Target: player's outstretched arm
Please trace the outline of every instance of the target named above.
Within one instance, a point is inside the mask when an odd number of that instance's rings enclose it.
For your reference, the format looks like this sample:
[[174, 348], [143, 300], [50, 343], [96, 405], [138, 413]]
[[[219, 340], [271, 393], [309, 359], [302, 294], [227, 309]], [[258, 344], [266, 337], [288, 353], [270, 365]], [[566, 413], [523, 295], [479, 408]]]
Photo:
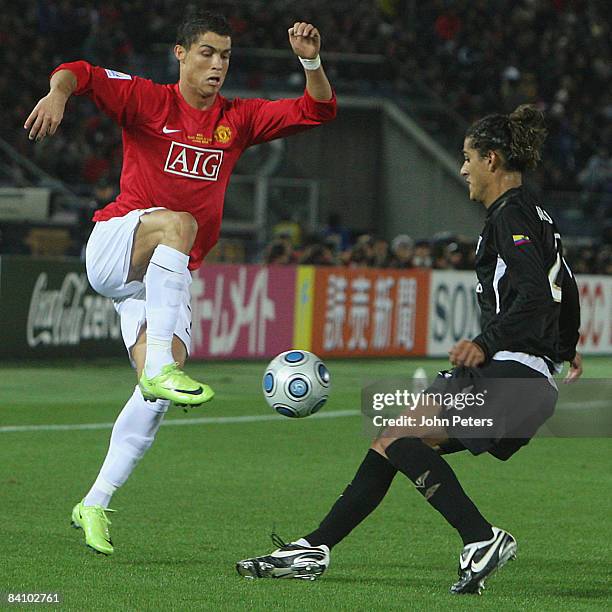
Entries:
[[30, 130], [28, 139], [40, 141], [48, 135], [54, 135], [63, 118], [66, 102], [77, 86], [76, 76], [69, 70], [60, 70], [52, 75], [50, 82], [50, 92], [38, 102], [26, 120], [23, 129]]
[[316, 27], [311, 24], [304, 22], [296, 22], [288, 31], [289, 41], [294, 52], [299, 58], [306, 61], [304, 65], [306, 77], [306, 88], [308, 92], [315, 100], [326, 101], [331, 99], [333, 94], [331, 86], [320, 63], [319, 56], [321, 45], [321, 39], [320, 34]]

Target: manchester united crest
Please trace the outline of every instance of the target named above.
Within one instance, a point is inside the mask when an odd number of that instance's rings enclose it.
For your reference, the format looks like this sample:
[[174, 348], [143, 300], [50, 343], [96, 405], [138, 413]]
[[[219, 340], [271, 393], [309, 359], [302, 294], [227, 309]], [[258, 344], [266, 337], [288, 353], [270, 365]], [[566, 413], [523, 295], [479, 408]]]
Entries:
[[216, 129], [214, 133], [214, 140], [220, 143], [224, 144], [230, 141], [232, 137], [232, 132], [230, 127], [222, 125], [219, 125]]

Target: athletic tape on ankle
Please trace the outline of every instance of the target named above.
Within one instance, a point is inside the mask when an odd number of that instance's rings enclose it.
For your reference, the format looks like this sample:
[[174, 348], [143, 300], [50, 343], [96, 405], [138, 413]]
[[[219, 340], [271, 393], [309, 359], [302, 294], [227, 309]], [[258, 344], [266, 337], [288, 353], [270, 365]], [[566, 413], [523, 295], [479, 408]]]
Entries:
[[112, 496], [118, 487], [111, 483], [106, 480], [103, 476], [99, 475], [95, 481], [94, 486], [105, 494]]

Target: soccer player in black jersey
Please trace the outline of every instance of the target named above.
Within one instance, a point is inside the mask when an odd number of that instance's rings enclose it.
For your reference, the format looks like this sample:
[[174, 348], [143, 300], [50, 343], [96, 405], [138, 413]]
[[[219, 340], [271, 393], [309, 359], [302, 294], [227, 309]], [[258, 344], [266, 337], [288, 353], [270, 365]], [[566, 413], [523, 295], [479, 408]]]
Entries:
[[[487, 452], [504, 461], [525, 445], [554, 410], [558, 392], [552, 376], [566, 360], [571, 364], [565, 381], [572, 382], [582, 374], [581, 356], [576, 352], [580, 319], [578, 287], [564, 258], [560, 236], [552, 219], [522, 185], [522, 172], [536, 167], [546, 132], [542, 113], [524, 104], [509, 115], [491, 114], [472, 125], [465, 136], [461, 174], [469, 185], [470, 199], [484, 205], [488, 212], [476, 253], [477, 290], [482, 318], [482, 333], [473, 339], [459, 341], [448, 354], [454, 369], [441, 373], [427, 391], [431, 393], [452, 393], [455, 398], [467, 389], [488, 394], [484, 406], [465, 406], [461, 411], [462, 417], [482, 417], [496, 424], [489, 433], [474, 435], [474, 429], [436, 425], [387, 428], [372, 444], [353, 479], [315, 531], [289, 544], [273, 537], [278, 549], [267, 555], [238, 561], [237, 572], [248, 578], [290, 578], [315, 579], [329, 566], [329, 550], [344, 538], [380, 504], [398, 471], [408, 477], [429, 503], [456, 529], [464, 544], [459, 561], [459, 580], [450, 587], [453, 594], [480, 593], [488, 576], [515, 556], [517, 544], [512, 534], [489, 523], [463, 489], [451, 467], [441, 455], [466, 449], [475, 455]], [[422, 416], [439, 416], [447, 413], [441, 406], [419, 406]]]

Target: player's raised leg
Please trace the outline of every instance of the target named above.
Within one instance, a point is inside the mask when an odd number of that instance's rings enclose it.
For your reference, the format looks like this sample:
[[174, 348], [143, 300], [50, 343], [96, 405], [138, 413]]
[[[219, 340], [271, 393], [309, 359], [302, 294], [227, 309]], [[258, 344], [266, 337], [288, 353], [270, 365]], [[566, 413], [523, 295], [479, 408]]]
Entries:
[[189, 261], [189, 254], [197, 233], [197, 223], [189, 213], [164, 210], [156, 210], [141, 217], [140, 222], [135, 234], [128, 281], [144, 278], [146, 289], [146, 314], [147, 328], [146, 357], [143, 371], [139, 375], [139, 384], [145, 400], [166, 399], [182, 405], [198, 405], [212, 399], [214, 393], [209, 386], [194, 380], [183, 372], [172, 356], [172, 339], [177, 323], [182, 296], [186, 289], [186, 273]]

